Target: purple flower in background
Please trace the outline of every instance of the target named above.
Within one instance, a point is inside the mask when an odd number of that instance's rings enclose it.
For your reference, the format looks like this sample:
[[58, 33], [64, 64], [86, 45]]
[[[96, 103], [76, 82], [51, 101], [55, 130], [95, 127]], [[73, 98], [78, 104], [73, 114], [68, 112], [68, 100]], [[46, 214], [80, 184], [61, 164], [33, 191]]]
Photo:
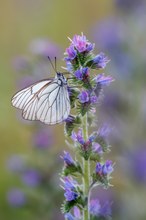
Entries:
[[146, 182], [146, 167], [145, 169], [146, 165], [146, 148], [145, 144], [142, 144], [143, 145], [142, 147], [140, 146], [141, 144], [139, 144], [140, 147], [131, 153], [133, 154], [128, 158], [128, 160], [130, 159], [131, 168], [130, 170], [130, 174], [132, 171], [133, 176], [137, 179], [135, 180], [142, 182], [144, 185]]
[[38, 78], [35, 79], [34, 75], [32, 78], [32, 76], [28, 76], [24, 75], [26, 76], [21, 76], [21, 78], [19, 79], [17, 84], [18, 88], [24, 88], [31, 85], [32, 84], [36, 82], [34, 81]]
[[78, 142], [83, 145], [85, 142], [83, 138], [82, 130], [80, 128], [77, 134], [74, 132], [73, 131], [71, 137], [73, 141]]
[[115, 0], [116, 6], [121, 9], [128, 11], [139, 8], [139, 7], [143, 7], [142, 6], [145, 2], [145, 0], [138, 0], [140, 1], [134, 0]]
[[90, 203], [90, 211], [91, 215], [99, 217], [103, 217], [107, 218], [107, 217], [111, 216], [111, 203], [108, 201], [106, 201], [102, 206], [100, 203], [98, 199], [92, 199]]
[[26, 204], [26, 197], [24, 193], [20, 190], [16, 188], [14, 188], [10, 190], [7, 194], [7, 200], [10, 205], [14, 207], [20, 207]]
[[98, 216], [100, 212], [101, 206], [99, 202], [100, 201], [96, 199], [92, 199], [90, 202], [90, 211], [91, 215], [96, 216]]
[[89, 102], [90, 99], [89, 94], [87, 91], [82, 91], [78, 96], [80, 102], [83, 103]]
[[[100, 42], [99, 47], [99, 49], [107, 51], [110, 55], [111, 56], [114, 63], [114, 68], [116, 67], [121, 76], [125, 78], [127, 81], [127, 77], [131, 76], [131, 73], [133, 76], [134, 69], [134, 65], [132, 64], [136, 61], [134, 61], [134, 57], [130, 54], [131, 47], [128, 42], [127, 39], [129, 39], [130, 35], [130, 34], [127, 30], [127, 26], [123, 21], [123, 20], [117, 17], [112, 17], [107, 19], [96, 25], [93, 35], [96, 42]], [[128, 50], [126, 49], [128, 46]], [[124, 34], [127, 33], [127, 35]]]
[[40, 173], [36, 170], [31, 169], [26, 171], [25, 171], [22, 176], [21, 178], [23, 182], [27, 185], [31, 187], [35, 187], [39, 185], [41, 180], [41, 178]]
[[24, 71], [28, 69], [30, 65], [28, 57], [22, 56], [17, 56], [19, 57], [15, 57], [12, 61], [12, 64], [15, 70], [19, 72], [20, 71]]
[[110, 19], [102, 20], [102, 22], [98, 23], [94, 28], [93, 33], [95, 41], [96, 42], [97, 42], [99, 46], [99, 50], [100, 49], [104, 50], [103, 49], [107, 51], [111, 51], [111, 53], [112, 53], [119, 48], [119, 44], [120, 46], [122, 41], [123, 43], [123, 38], [124, 36], [122, 30], [122, 25], [121, 20], [118, 20], [118, 18], [112, 17]]
[[64, 155], [62, 157], [64, 161], [66, 166], [74, 166], [75, 164], [75, 163], [71, 156], [69, 152], [64, 151]]
[[41, 149], [46, 149], [53, 146], [54, 142], [53, 135], [51, 129], [50, 130], [48, 129], [40, 129], [39, 131], [34, 134], [33, 141], [33, 145], [38, 148]]
[[30, 47], [29, 47], [31, 52], [36, 55], [45, 56], [45, 57], [49, 56], [53, 58], [60, 54], [60, 47], [54, 43], [49, 40], [45, 38], [44, 39], [42, 38], [43, 39], [39, 38], [41, 39], [36, 39], [31, 42]]
[[79, 80], [83, 80], [85, 76], [86, 78], [89, 74], [89, 69], [86, 67], [82, 67], [84, 68], [78, 69], [78, 70], [74, 72], [75, 77]]
[[104, 124], [103, 126], [98, 129], [97, 134], [98, 136], [104, 138], [108, 138], [109, 135], [111, 131], [110, 126], [109, 128], [108, 124]]
[[74, 47], [72, 44], [71, 46], [66, 49], [66, 54], [69, 56], [64, 59], [67, 61], [71, 61], [72, 60], [76, 57], [77, 53], [77, 52]]
[[103, 175], [107, 175], [113, 172], [113, 162], [109, 160], [108, 159], [102, 167], [102, 171]]
[[107, 201], [101, 206], [100, 213], [100, 215], [106, 218], [107, 217], [111, 216], [112, 214], [111, 206], [111, 202]]
[[94, 81], [98, 84], [100, 84], [102, 86], [108, 86], [110, 83], [114, 81], [114, 79], [110, 76], [105, 76], [104, 73], [102, 73], [98, 75], [94, 78]]
[[25, 161], [23, 157], [19, 155], [14, 155], [10, 157], [7, 162], [7, 167], [10, 171], [15, 172], [21, 172], [25, 169], [25, 165], [26, 165]]
[[100, 69], [101, 67], [103, 70], [106, 66], [106, 64], [111, 60], [107, 59], [109, 58], [105, 56], [104, 53], [99, 53], [101, 54], [96, 55], [92, 61], [92, 67], [95, 68]]

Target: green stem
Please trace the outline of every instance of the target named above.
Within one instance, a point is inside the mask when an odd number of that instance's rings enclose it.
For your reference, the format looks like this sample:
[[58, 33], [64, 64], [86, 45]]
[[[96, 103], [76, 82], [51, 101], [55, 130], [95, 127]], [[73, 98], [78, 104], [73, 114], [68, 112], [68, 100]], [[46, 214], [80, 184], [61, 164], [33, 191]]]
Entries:
[[[84, 195], [87, 199], [87, 206], [84, 208], [83, 213], [83, 220], [90, 220], [89, 204], [90, 200], [89, 190], [90, 186], [90, 161], [83, 158], [83, 170], [84, 174], [83, 179], [83, 191]], [[87, 113], [83, 118], [83, 134], [84, 140], [87, 140], [88, 138], [88, 130], [87, 117]]]

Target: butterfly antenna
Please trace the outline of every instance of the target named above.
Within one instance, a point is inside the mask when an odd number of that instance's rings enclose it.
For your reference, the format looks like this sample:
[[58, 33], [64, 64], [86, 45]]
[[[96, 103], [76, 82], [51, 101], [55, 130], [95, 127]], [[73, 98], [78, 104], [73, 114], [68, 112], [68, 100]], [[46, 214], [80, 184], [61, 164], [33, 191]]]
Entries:
[[57, 58], [55, 56], [55, 69], [57, 73]]
[[[52, 62], [50, 57], [48, 56], [48, 58], [52, 67], [57, 74], [57, 71], [56, 71], [56, 59], [55, 59], [55, 68]], [[56, 57], [55, 57], [56, 58]]]

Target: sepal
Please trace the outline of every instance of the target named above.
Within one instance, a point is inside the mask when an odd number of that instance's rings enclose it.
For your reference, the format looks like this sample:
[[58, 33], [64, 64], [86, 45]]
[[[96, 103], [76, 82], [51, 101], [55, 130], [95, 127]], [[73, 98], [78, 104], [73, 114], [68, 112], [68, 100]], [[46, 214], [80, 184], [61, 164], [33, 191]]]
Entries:
[[76, 116], [70, 115], [66, 121], [65, 128], [65, 133], [67, 136], [71, 136], [72, 132], [75, 127], [80, 125], [81, 123], [81, 118], [78, 116]]
[[80, 162], [75, 162], [75, 164], [67, 167], [68, 166], [65, 166], [63, 167], [62, 176], [66, 176], [71, 175], [77, 173], [82, 174], [83, 172], [81, 167], [79, 163]]

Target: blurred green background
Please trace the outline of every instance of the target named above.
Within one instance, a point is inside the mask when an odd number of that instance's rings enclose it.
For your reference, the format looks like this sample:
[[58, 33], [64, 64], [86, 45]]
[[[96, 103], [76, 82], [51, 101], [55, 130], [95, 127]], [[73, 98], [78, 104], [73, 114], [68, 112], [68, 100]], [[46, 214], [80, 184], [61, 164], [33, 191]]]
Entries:
[[[84, 0], [77, 1], [41, 0], [13, 0], [11, 1], [2, 1], [0, 9], [0, 24], [1, 28], [0, 41], [0, 101], [0, 143], [1, 141], [0, 166], [1, 179], [0, 186], [0, 220], [18, 219], [47, 219], [33, 215], [33, 208], [31, 212], [26, 209], [13, 208], [8, 205], [6, 195], [9, 189], [15, 186], [19, 186], [23, 187], [20, 182], [7, 168], [7, 162], [12, 154], [24, 154], [28, 157], [33, 158], [34, 163], [37, 156], [32, 147], [32, 139], [36, 132], [40, 129], [36, 123], [24, 123], [20, 118], [20, 114], [11, 105], [11, 97], [18, 89], [18, 81], [25, 75], [30, 76], [29, 71], [25, 74], [14, 69], [14, 59], [19, 56], [25, 56], [31, 59], [36, 56], [31, 54], [29, 48], [32, 41], [45, 38], [54, 43], [59, 48], [60, 52], [58, 56], [58, 69], [61, 70], [60, 66], [64, 65], [63, 60], [63, 53], [68, 44], [67, 36], [71, 37], [75, 34], [79, 34], [83, 32], [91, 42], [95, 42], [97, 51], [103, 51], [111, 58], [111, 62], [104, 71], [117, 79], [105, 92], [105, 100], [99, 111], [99, 121], [108, 121], [113, 128], [111, 139], [112, 150], [109, 156], [116, 164], [112, 182], [114, 186], [109, 193], [113, 204], [113, 219], [124, 220], [142, 220], [146, 219], [146, 211], [145, 207], [146, 201], [146, 142], [145, 136], [146, 120], [146, 91], [145, 80], [146, 40], [145, 42], [146, 30], [145, 22], [146, 20], [145, 1], [115, 0], [90, 1]], [[48, 152], [47, 164], [50, 159], [51, 167], [56, 166], [56, 171], [51, 168], [53, 172], [59, 172], [62, 163], [59, 159], [60, 152], [65, 148], [63, 125], [60, 125], [50, 129], [54, 137], [53, 147]], [[59, 180], [56, 173], [54, 180], [57, 186], [55, 192], [59, 192]], [[60, 198], [54, 193], [52, 197], [52, 203], [55, 203]], [[48, 75], [40, 72], [40, 78]], [[47, 129], [45, 125], [41, 125], [41, 129]], [[48, 72], [52, 71], [48, 63]], [[54, 217], [49, 217], [48, 219], [55, 219]], [[56, 217], [57, 219], [63, 219], [60, 217]]]

